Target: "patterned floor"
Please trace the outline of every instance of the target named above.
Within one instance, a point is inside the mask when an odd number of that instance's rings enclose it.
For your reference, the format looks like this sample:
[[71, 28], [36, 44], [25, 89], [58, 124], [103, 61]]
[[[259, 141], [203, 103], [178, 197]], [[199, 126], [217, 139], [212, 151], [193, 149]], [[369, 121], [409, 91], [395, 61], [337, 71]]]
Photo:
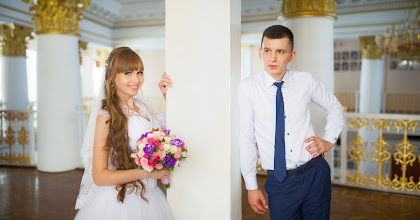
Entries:
[[[75, 200], [78, 193], [80, 180], [84, 171], [78, 170], [62, 173], [57, 173], [53, 174], [40, 172], [33, 168], [28, 168], [8, 167], [0, 166], [0, 220], [16, 220], [57, 219], [62, 220], [73, 219], [76, 213], [74, 209]], [[331, 219], [335, 220], [348, 219], [420, 219], [420, 197], [417, 198], [386, 194], [348, 188], [332, 186]], [[242, 214], [244, 220], [260, 220], [269, 219], [269, 215], [260, 216], [252, 211], [248, 204], [246, 191], [243, 186]], [[263, 190], [263, 185], [265, 181], [265, 176], [258, 176], [259, 187]]]

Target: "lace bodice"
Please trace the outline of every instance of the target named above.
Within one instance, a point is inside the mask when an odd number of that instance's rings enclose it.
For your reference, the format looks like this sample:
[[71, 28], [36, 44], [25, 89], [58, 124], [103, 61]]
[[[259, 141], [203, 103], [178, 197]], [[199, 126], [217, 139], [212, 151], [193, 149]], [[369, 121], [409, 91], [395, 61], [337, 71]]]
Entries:
[[[121, 105], [122, 110], [125, 115], [128, 119], [128, 127], [129, 145], [132, 150], [136, 149], [136, 144], [137, 140], [141, 137], [141, 135], [152, 130], [152, 128], [166, 129], [166, 120], [165, 115], [160, 113], [151, 106], [151, 105], [139, 100], [134, 100], [134, 104], [139, 108], [139, 112], [134, 111], [125, 105]], [[88, 191], [88, 192], [83, 195], [80, 194], [76, 203], [76, 209], [78, 209], [84, 205], [92, 196], [95, 192], [97, 190], [102, 187], [111, 187], [115, 188], [115, 186], [97, 186], [93, 184]], [[146, 192], [148, 191], [155, 190], [157, 186], [157, 182], [156, 179], [149, 179], [148, 182], [145, 178], [140, 181], [142, 181], [146, 187]], [[82, 185], [86, 182], [91, 182], [92, 175], [91, 170], [85, 170], [81, 185]], [[89, 154], [88, 157], [84, 157], [84, 162], [91, 161], [92, 158], [91, 151], [87, 150], [89, 152], [82, 152], [82, 154]], [[108, 117], [111, 116], [107, 110], [101, 109], [98, 114]], [[109, 160], [108, 165], [108, 169], [116, 169]]]

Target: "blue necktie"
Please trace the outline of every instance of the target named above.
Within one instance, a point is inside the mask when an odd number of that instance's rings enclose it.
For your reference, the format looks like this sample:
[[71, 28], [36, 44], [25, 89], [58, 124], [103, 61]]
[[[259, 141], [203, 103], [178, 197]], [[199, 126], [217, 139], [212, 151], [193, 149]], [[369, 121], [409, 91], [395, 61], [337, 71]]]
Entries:
[[284, 107], [284, 103], [281, 88], [283, 81], [279, 82], [275, 82], [274, 85], [278, 87], [276, 95], [276, 118], [275, 141], [275, 145], [274, 168], [274, 176], [278, 181], [282, 182], [287, 175], [286, 174], [285, 148], [285, 140], [284, 136], [285, 132], [285, 126]]

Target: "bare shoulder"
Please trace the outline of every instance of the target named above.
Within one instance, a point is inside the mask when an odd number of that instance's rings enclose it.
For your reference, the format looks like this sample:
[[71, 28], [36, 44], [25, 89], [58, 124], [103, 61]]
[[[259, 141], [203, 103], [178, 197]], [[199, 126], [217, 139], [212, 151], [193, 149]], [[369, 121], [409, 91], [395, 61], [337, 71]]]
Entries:
[[111, 118], [108, 116], [106, 116], [99, 114], [97, 117], [96, 121], [95, 136], [98, 135], [107, 135], [109, 131], [109, 124], [108, 120]]

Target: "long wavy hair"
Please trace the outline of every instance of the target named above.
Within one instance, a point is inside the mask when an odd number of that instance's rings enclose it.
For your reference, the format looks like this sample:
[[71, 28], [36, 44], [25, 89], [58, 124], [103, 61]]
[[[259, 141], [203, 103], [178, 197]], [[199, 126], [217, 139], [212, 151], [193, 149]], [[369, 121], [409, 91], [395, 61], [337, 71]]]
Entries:
[[[136, 168], [135, 164], [130, 157], [132, 151], [129, 145], [128, 130], [127, 124], [128, 119], [124, 114], [121, 108], [121, 104], [118, 102], [118, 98], [114, 84], [114, 81], [117, 74], [124, 73], [129, 71], [144, 70], [143, 62], [137, 53], [127, 47], [120, 47], [113, 50], [106, 61], [105, 76], [104, 88], [105, 94], [105, 99], [103, 99], [101, 108], [108, 111], [110, 114], [110, 119], [105, 122], [109, 125], [109, 133], [107, 137], [107, 146], [110, 153], [110, 162], [119, 170], [127, 170]], [[131, 194], [135, 189], [136, 192], [140, 191], [141, 198], [147, 202], [149, 201], [144, 197], [145, 189], [144, 184], [139, 180], [115, 186], [119, 192], [117, 198], [119, 202], [123, 203], [127, 189], [129, 189]]]

